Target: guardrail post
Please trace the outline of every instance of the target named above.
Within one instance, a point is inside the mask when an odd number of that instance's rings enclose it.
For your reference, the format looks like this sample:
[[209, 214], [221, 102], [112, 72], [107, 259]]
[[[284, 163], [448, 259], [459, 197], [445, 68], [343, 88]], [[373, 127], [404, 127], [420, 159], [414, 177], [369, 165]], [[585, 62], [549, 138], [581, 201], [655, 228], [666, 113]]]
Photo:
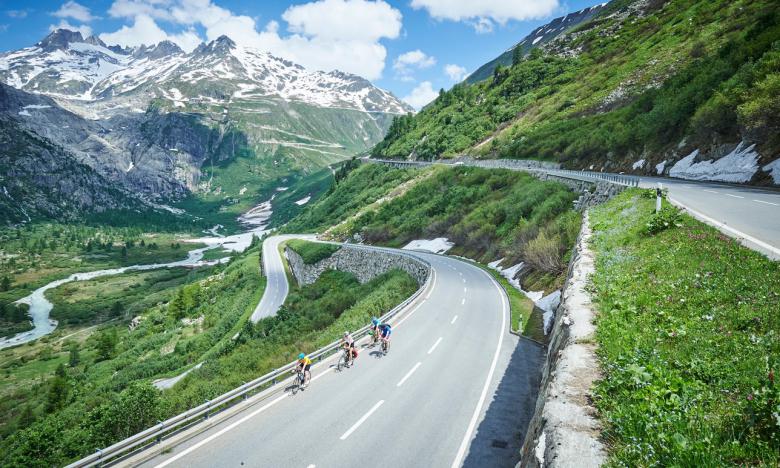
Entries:
[[207, 404], [207, 408], [205, 413], [204, 416], [204, 420], [208, 420], [209, 418], [210, 401], [206, 399], [205, 403]]

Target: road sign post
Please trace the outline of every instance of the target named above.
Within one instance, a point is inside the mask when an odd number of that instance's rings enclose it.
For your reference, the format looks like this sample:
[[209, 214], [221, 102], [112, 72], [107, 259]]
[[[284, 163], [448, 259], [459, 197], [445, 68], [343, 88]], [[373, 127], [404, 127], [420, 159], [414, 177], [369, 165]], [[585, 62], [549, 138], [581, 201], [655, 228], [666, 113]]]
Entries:
[[662, 185], [659, 181], [656, 191], [657, 198], [656, 201], [656, 210], [655, 208], [656, 213], [660, 212], [661, 208], [662, 200]]

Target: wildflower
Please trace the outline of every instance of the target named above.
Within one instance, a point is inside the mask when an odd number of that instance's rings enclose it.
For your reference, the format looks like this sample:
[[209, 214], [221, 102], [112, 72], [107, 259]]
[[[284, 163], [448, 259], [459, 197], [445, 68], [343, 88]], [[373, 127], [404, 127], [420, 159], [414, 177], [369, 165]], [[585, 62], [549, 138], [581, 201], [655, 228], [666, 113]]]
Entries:
[[747, 395], [747, 399], [748, 401], [752, 401], [753, 399], [753, 395], [752, 393]]

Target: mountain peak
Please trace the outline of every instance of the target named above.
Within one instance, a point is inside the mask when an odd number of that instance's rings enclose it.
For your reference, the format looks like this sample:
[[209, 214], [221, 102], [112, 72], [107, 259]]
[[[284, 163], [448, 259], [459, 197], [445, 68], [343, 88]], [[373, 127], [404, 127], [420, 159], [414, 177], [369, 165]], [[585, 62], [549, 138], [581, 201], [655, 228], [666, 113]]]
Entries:
[[80, 32], [66, 29], [56, 29], [37, 44], [40, 47], [45, 50], [65, 49], [71, 43], [85, 42], [83, 37]]
[[184, 51], [176, 44], [168, 40], [165, 40], [155, 45], [147, 46], [141, 46], [134, 50], [133, 57], [138, 58], [148, 58], [153, 60], [174, 55], [184, 54]]

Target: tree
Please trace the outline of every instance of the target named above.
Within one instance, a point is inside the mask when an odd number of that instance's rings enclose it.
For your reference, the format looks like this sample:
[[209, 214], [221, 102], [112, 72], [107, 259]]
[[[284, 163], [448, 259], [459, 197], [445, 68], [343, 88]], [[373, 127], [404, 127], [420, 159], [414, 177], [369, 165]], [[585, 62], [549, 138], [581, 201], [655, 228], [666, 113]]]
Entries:
[[523, 58], [523, 52], [522, 47], [518, 46], [517, 46], [513, 49], [512, 58], [512, 65], [515, 66], [521, 62]]
[[79, 364], [80, 360], [78, 345], [76, 342], [71, 342], [69, 348], [69, 364], [68, 364], [71, 368], [75, 367]]
[[121, 315], [123, 311], [123, 306], [120, 301], [115, 301], [112, 306], [111, 309], [111, 316], [113, 317], [117, 317]]
[[11, 286], [11, 282], [10, 278], [6, 275], [7, 276], [4, 276], [0, 282], [0, 291], [7, 291], [9, 290]]
[[123, 246], [121, 250], [121, 257], [124, 259], [126, 259], [128, 255], [128, 248], [125, 246]]
[[67, 378], [59, 375], [50, 380], [49, 390], [47, 394], [46, 409], [47, 412], [53, 412], [63, 407], [67, 400], [69, 389]]
[[99, 335], [97, 345], [97, 361], [101, 361], [111, 359], [115, 351], [118, 340], [116, 329], [112, 329], [104, 331]]

